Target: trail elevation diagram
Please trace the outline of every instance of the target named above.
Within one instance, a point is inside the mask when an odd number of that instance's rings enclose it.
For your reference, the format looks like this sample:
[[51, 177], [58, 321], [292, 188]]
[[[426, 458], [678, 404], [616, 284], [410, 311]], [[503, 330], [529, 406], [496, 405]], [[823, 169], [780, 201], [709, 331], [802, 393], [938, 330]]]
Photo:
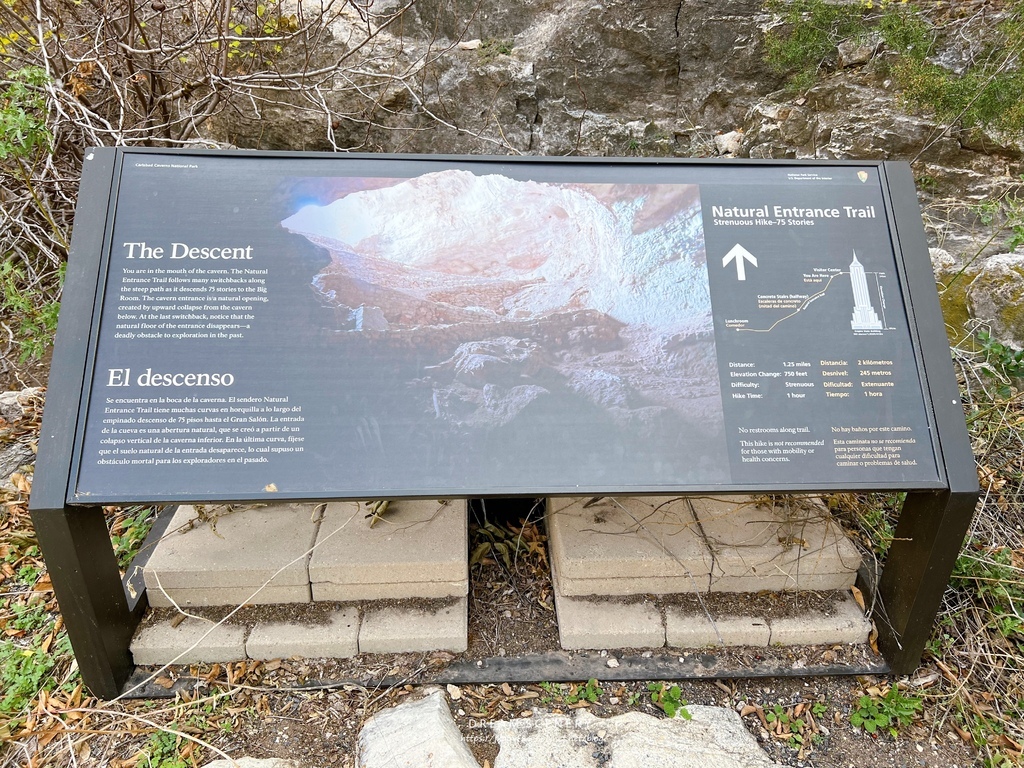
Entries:
[[820, 300], [828, 298], [832, 301], [839, 301], [841, 293], [834, 290], [835, 286], [842, 285], [841, 277], [849, 275], [853, 301], [850, 327], [855, 335], [879, 335], [888, 330], [893, 330], [886, 324], [885, 315], [886, 304], [884, 286], [888, 276], [883, 272], [867, 272], [854, 250], [852, 260], [847, 271], [832, 267], [815, 267], [801, 275], [804, 285], [821, 286], [813, 293], [758, 293], [756, 297], [758, 313], [784, 309], [787, 313], [762, 327], [751, 327], [759, 324], [753, 319], [731, 319], [726, 321], [726, 326], [740, 332], [759, 333], [770, 333], [791, 319], [799, 317], [814, 304]]
[[879, 331], [883, 330], [883, 324], [871, 304], [866, 274], [854, 251], [853, 260], [850, 265], [850, 274], [854, 300], [854, 308], [851, 323], [851, 327], [854, 332], [863, 331]]

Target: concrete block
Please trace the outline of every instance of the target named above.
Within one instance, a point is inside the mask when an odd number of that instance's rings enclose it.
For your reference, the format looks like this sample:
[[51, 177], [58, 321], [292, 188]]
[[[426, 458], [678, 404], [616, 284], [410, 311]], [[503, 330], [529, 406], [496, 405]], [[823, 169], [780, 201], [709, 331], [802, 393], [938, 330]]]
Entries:
[[311, 559], [309, 571], [314, 600], [354, 601], [379, 599], [465, 597], [468, 593], [468, 554], [467, 511], [465, 500], [451, 500], [444, 504], [431, 500], [392, 501], [386, 516], [371, 528], [365, 517], [368, 512], [362, 502], [342, 502], [328, 505], [321, 528], [317, 547]]
[[634, 648], [654, 648], [665, 646], [665, 630], [659, 608], [651, 604], [642, 602], [628, 603], [611, 599], [584, 599], [559, 595], [556, 590], [555, 601], [561, 647], [566, 650]]
[[742, 593], [766, 591], [816, 591], [820, 592], [848, 590], [855, 580], [856, 574], [808, 574], [804, 573], [790, 574], [781, 573], [773, 575], [752, 575], [728, 576], [717, 574], [712, 577], [709, 591], [723, 593]]
[[853, 584], [861, 559], [855, 547], [846, 538], [839, 524], [832, 520], [824, 505], [804, 500], [787, 508], [780, 506], [774, 509], [758, 506], [747, 497], [723, 497], [719, 499], [698, 499], [694, 501], [695, 512], [715, 560], [710, 586], [710, 591], [813, 590], [844, 589]]
[[775, 645], [812, 645], [859, 644], [867, 642], [871, 629], [871, 623], [863, 614], [859, 607], [851, 596], [845, 596], [830, 612], [810, 612], [796, 617], [774, 619], [770, 622], [771, 632], [770, 644]]
[[468, 600], [464, 597], [435, 608], [408, 608], [400, 606], [388, 606], [365, 610], [360, 628], [358, 645], [360, 653], [395, 653], [446, 650], [457, 652], [465, 651], [468, 645]]
[[289, 622], [262, 622], [256, 625], [250, 633], [245, 646], [246, 655], [251, 659], [264, 660], [297, 656], [308, 658], [348, 658], [358, 654], [359, 611], [355, 608], [345, 608], [333, 613], [329, 621], [323, 624], [304, 624]]
[[441, 581], [347, 584], [342, 584], [325, 581], [312, 583], [312, 599], [316, 602], [351, 602], [385, 600], [398, 600], [410, 598], [441, 599], [468, 595], [468, 579], [454, 582]]
[[223, 624], [215, 626], [212, 622], [187, 617], [180, 625], [174, 628], [168, 620], [142, 628], [133, 638], [130, 648], [136, 665], [151, 665], [207, 663], [238, 661], [246, 658], [245, 649], [246, 628], [238, 625]]
[[155, 608], [172, 607], [175, 603], [180, 607], [237, 606], [244, 603], [257, 604], [289, 604], [310, 602], [311, 596], [308, 584], [286, 586], [266, 586], [253, 598], [257, 585], [241, 587], [160, 589], [155, 586], [147, 588], [147, 595], [151, 606]]
[[[197, 515], [191, 506], [180, 506], [169, 526], [168, 534], [157, 546], [144, 569], [144, 578], [149, 594], [159, 593], [158, 582], [169, 593], [186, 604], [203, 605], [212, 597], [210, 589], [242, 588], [249, 591], [236, 600], [237, 592], [232, 592], [227, 604], [241, 602], [257, 587], [271, 579], [270, 587], [297, 587], [287, 592], [289, 602], [308, 599], [309, 582], [306, 552], [313, 546], [318, 524], [311, 519], [313, 505], [282, 504], [250, 507], [242, 505], [234, 511], [219, 508], [214, 524], [198, 523], [190, 529], [185, 525]], [[265, 591], [252, 602], [269, 603], [281, 601], [283, 594]], [[194, 600], [187, 598], [188, 590], [197, 590]], [[161, 603], [162, 596], [157, 596], [156, 606]]]
[[861, 557], [823, 505], [803, 500], [789, 509], [760, 507], [748, 496], [731, 496], [714, 498], [668, 499], [663, 497], [609, 498], [588, 504], [584, 499], [550, 499], [548, 521], [553, 571], [557, 573], [565, 596], [691, 593], [696, 589], [717, 592], [755, 592], [765, 590], [844, 590], [853, 584]]
[[761, 617], [733, 616], [716, 618], [713, 626], [704, 613], [695, 613], [671, 606], [665, 612], [666, 634], [666, 642], [668, 646], [682, 648], [700, 648], [710, 646], [753, 646], [765, 647], [769, 645], [771, 632], [767, 620]]
[[698, 574], [692, 578], [675, 576], [667, 577], [652, 577], [592, 579], [574, 579], [560, 576], [559, 581], [562, 594], [573, 597], [632, 596], [647, 594], [656, 595], [701, 592], [708, 592], [710, 578], [709, 574]]
[[[553, 569], [563, 581], [565, 594], [636, 594], [660, 592], [693, 592], [693, 577], [705, 585], [711, 570], [712, 558], [702, 539], [687, 500], [658, 497], [631, 497], [614, 499], [605, 498], [588, 506], [585, 498], [548, 498], [547, 525]], [[629, 579], [628, 583], [616, 588], [607, 582], [613, 579]], [[591, 589], [585, 582], [599, 579], [601, 586]]]

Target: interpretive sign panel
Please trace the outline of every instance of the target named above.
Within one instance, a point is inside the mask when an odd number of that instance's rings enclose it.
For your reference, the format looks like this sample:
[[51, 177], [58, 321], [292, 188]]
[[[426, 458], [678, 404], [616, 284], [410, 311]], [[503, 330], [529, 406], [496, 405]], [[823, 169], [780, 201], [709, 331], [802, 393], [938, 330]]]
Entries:
[[[884, 570], [875, 584], [860, 582], [874, 603], [879, 646], [892, 672], [908, 675], [918, 664], [979, 491], [910, 169], [905, 163], [413, 157], [97, 148], [86, 155], [29, 508], [84, 680], [95, 695], [118, 696], [134, 667], [128, 644], [146, 606], [145, 592], [123, 586], [102, 505], [121, 503], [478, 496], [890, 490], [907, 491]], [[647, 677], [639, 659], [622, 666]]]
[[940, 487], [942, 483], [886, 185], [885, 165], [669, 164], [325, 157], [122, 151], [115, 163], [109, 200], [82, 200], [79, 213], [107, 219], [77, 464], [68, 502], [249, 498], [270, 492], [288, 498], [761, 489]]

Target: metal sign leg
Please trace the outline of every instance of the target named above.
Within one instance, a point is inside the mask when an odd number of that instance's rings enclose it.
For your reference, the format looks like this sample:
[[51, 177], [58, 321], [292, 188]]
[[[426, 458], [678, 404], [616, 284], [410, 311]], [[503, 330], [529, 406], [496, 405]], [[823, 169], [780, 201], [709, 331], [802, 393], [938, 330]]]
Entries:
[[977, 499], [977, 492], [908, 492], [878, 586], [878, 593], [884, 612], [876, 621], [879, 634], [879, 647], [894, 674], [905, 675], [912, 673], [919, 664], [947, 585], [973, 514]]
[[32, 518], [69, 637], [85, 684], [94, 695], [107, 700], [118, 696], [134, 667], [129, 650], [130, 641], [137, 623], [137, 614], [130, 612], [101, 507], [67, 509], [32, 509]]

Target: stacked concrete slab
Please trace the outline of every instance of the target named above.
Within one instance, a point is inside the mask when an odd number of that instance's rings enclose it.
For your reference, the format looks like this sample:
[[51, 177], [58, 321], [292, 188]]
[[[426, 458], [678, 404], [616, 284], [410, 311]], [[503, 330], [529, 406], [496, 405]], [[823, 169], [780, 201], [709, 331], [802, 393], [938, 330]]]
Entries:
[[365, 506], [357, 502], [334, 503], [327, 506], [317, 547], [310, 560], [309, 575], [314, 601], [353, 601], [416, 598], [465, 598], [468, 593], [467, 526], [466, 503], [462, 501], [402, 501], [392, 502], [386, 515], [372, 527], [365, 522]]
[[148, 595], [153, 607], [190, 607], [322, 602], [342, 604], [323, 622], [313, 626], [284, 622], [218, 626], [198, 618], [147, 625], [137, 634], [132, 646], [137, 663], [151, 664], [208, 662], [297, 656], [343, 658], [359, 653], [465, 650], [467, 643], [467, 518], [465, 501], [392, 501], [386, 514], [371, 527], [366, 504], [355, 502], [329, 504], [321, 514], [313, 504], [179, 508], [143, 571]]
[[861, 557], [821, 504], [803, 500], [776, 507], [747, 497], [695, 498], [550, 498], [547, 519], [561, 645], [566, 649], [674, 646], [800, 644], [811, 642], [864, 642], [871, 627], [855, 604], [844, 598], [829, 610], [783, 620], [754, 616], [722, 616], [710, 621], [705, 613], [663, 607], [655, 597], [675, 594], [754, 593], [768, 590], [832, 592], [850, 589], [855, 580]]
[[150, 605], [156, 607], [178, 606], [183, 607], [253, 604], [302, 603], [311, 601], [307, 561], [319, 528], [308, 505], [276, 505], [179, 507], [167, 529], [168, 533], [156, 547], [143, 571]]

